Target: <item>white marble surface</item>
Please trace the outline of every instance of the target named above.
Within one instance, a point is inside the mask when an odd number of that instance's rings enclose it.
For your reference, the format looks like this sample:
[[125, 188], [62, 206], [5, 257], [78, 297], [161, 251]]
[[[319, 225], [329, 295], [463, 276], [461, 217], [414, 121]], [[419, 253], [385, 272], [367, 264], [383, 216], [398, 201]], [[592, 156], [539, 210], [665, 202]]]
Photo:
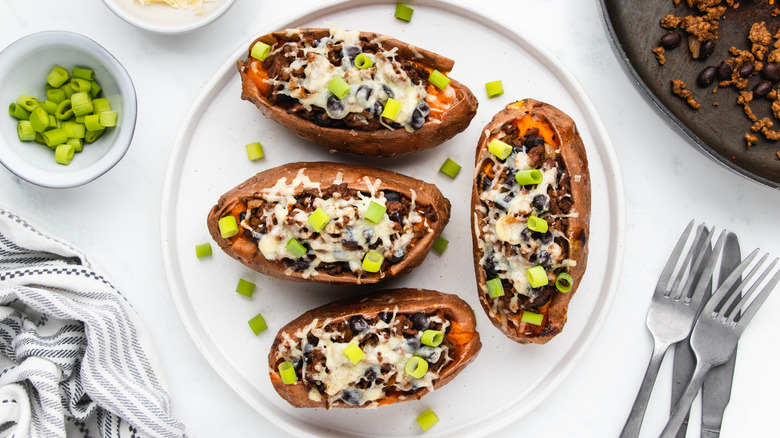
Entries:
[[[57, 28], [79, 32], [101, 43], [123, 63], [136, 84], [139, 114], [134, 141], [127, 155], [112, 171], [86, 186], [64, 190], [45, 189], [27, 183], [0, 167], [0, 203], [72, 243], [90, 255], [134, 305], [154, 337], [161, 368], [169, 384], [174, 410], [196, 437], [282, 435], [286, 433], [252, 410], [204, 361], [180, 321], [168, 291], [159, 240], [161, 192], [170, 150], [190, 103], [229, 55], [265, 26], [315, 7], [317, 0], [302, 0], [292, 3], [240, 1], [214, 24], [181, 37], [156, 35], [134, 28], [112, 14], [100, 1], [85, 0], [0, 0], [0, 49], [29, 33]], [[707, 158], [657, 112], [628, 77], [610, 44], [598, 0], [484, 0], [480, 3], [536, 38], [568, 67], [586, 89], [609, 132], [623, 172], [627, 220], [625, 258], [618, 292], [603, 330], [579, 365], [542, 404], [498, 435], [574, 437], [618, 435], [631, 406], [650, 355], [651, 339], [643, 323], [647, 306], [658, 275], [679, 232], [692, 217], [738, 233], [744, 253], [758, 246], [779, 256], [780, 192], [744, 179]], [[780, 355], [776, 340], [780, 296], [771, 296], [746, 332], [740, 346], [734, 390], [723, 424], [723, 436], [770, 436], [780, 382], [776, 367]], [[645, 419], [642, 436], [658, 436], [668, 415], [672, 361], [665, 361]], [[698, 435], [698, 409], [695, 404], [690, 436]]]

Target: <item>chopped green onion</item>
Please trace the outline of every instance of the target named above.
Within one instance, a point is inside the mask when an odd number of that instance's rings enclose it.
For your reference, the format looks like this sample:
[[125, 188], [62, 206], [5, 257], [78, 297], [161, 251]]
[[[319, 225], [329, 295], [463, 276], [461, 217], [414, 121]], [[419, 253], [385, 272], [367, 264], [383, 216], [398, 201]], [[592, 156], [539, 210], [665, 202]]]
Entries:
[[95, 76], [94, 70], [89, 69], [77, 67], [72, 69], [72, 77], [89, 81], [93, 81]]
[[562, 272], [557, 275], [555, 285], [558, 290], [563, 293], [567, 293], [572, 289], [573, 285], [573, 279], [571, 275], [565, 272]]
[[41, 107], [36, 107], [31, 112], [29, 118], [33, 128], [36, 132], [41, 133], [47, 128], [49, 124], [49, 120], [48, 115], [45, 110]]
[[500, 297], [505, 295], [502, 283], [500, 278], [495, 278], [486, 281], [486, 286], [488, 287], [489, 297], [494, 298]]
[[212, 251], [211, 246], [209, 242], [199, 244], [195, 246], [196, 253], [196, 257], [199, 258], [208, 257], [212, 255]]
[[32, 111], [35, 107], [39, 106], [38, 98], [28, 95], [20, 95], [17, 99], [16, 103], [21, 106], [28, 111]]
[[396, 3], [395, 17], [406, 22], [410, 22], [414, 11], [414, 9], [403, 3]]
[[66, 121], [67, 122], [62, 122], [61, 127], [66, 134], [68, 138], [74, 138], [83, 139], [86, 133], [86, 129], [84, 125], [79, 123]]
[[392, 98], [388, 98], [381, 116], [391, 120], [396, 121], [399, 113], [403, 105], [403, 103]]
[[297, 374], [291, 361], [285, 361], [278, 365], [278, 369], [281, 379], [282, 383], [287, 384], [293, 384], [297, 382]]
[[36, 131], [35, 139], [34, 141], [39, 144], [44, 145], [45, 145], [45, 142], [41, 133], [37, 132]]
[[264, 61], [269, 55], [271, 50], [271, 46], [258, 40], [253, 46], [250, 53], [250, 56], [259, 60]]
[[74, 92], [70, 98], [72, 107], [74, 115], [78, 116], [83, 115], [91, 114], [93, 111], [93, 106], [91, 100], [91, 98], [87, 92]]
[[312, 227], [317, 233], [321, 232], [330, 220], [330, 216], [321, 208], [317, 208], [314, 212], [311, 213], [307, 219], [307, 223], [312, 226]]
[[69, 78], [69, 74], [67, 70], [59, 66], [55, 66], [52, 70], [47, 76], [47, 83], [53, 87], [58, 88], [67, 82]]
[[535, 216], [529, 216], [527, 223], [527, 227], [532, 231], [542, 233], [546, 233], [548, 229], [548, 224], [546, 220]]
[[354, 63], [355, 67], [359, 69], [367, 69], [373, 67], [373, 62], [365, 53], [361, 53], [356, 56]]
[[18, 136], [21, 141], [34, 141], [36, 133], [31, 124], [28, 120], [19, 120], [17, 126], [17, 130]]
[[64, 91], [58, 88], [53, 88], [46, 91], [47, 99], [57, 104], [61, 103], [61, 102], [67, 98]]
[[537, 169], [531, 169], [527, 170], [521, 170], [516, 173], [515, 178], [518, 183], [522, 185], [532, 185], [541, 183], [543, 179], [543, 175], [541, 171]]
[[386, 207], [371, 200], [364, 214], [364, 218], [374, 223], [375, 224], [379, 224], [384, 216], [386, 211]]
[[[55, 152], [55, 161], [60, 164], [64, 165], [68, 165], [72, 160], [75, 150], [73, 146], [66, 143], [57, 145]], [[47, 135], [44, 132], [43, 136]]]
[[71, 99], [65, 99], [59, 103], [57, 108], [54, 114], [57, 119], [64, 120], [70, 119], [73, 116], [72, 103]]
[[489, 144], [489, 151], [503, 161], [511, 154], [513, 149], [512, 146], [502, 141], [497, 139], [493, 139]]
[[20, 120], [28, 120], [30, 116], [30, 112], [25, 109], [20, 105], [15, 104], [17, 103], [11, 103], [9, 106], [9, 114], [14, 117]]
[[437, 347], [443, 342], [444, 338], [444, 333], [440, 331], [436, 330], [425, 330], [422, 335], [421, 340], [422, 344], [430, 346]]
[[494, 81], [486, 83], [485, 85], [488, 97], [491, 98], [499, 96], [504, 93], [502, 81], [498, 80], [499, 81]]
[[91, 114], [86, 116], [84, 120], [84, 125], [87, 131], [97, 131], [105, 128], [100, 124], [100, 114]]
[[548, 283], [548, 279], [547, 274], [545, 270], [540, 264], [527, 270], [526, 271], [526, 276], [531, 287], [536, 288], [547, 285]]
[[329, 83], [327, 87], [329, 91], [339, 99], [343, 99], [345, 97], [350, 93], [351, 87], [344, 79], [339, 76], [334, 76]]
[[525, 310], [524, 310], [521, 316], [521, 321], [527, 323], [539, 326], [541, 326], [545, 315], [535, 313]]
[[[55, 128], [42, 133], [47, 146], [52, 147], [60, 145], [66, 142], [68, 137], [63, 129], [59, 128]], [[71, 156], [72, 159], [72, 153]]]
[[423, 431], [427, 430], [438, 422], [439, 418], [431, 409], [427, 409], [427, 410], [418, 416], [416, 420], [417, 420], [418, 424]]
[[104, 111], [99, 113], [99, 124], [103, 127], [115, 127], [117, 123], [118, 113], [114, 111]]
[[90, 95], [92, 98], [96, 98], [100, 96], [102, 89], [102, 87], [95, 81], [91, 81], [91, 84]]
[[108, 111], [112, 111], [111, 105], [107, 98], [98, 98], [92, 100], [93, 106], [93, 114], [99, 114]]
[[218, 225], [220, 232], [222, 238], [227, 239], [236, 235], [239, 231], [238, 225], [235, 217], [231, 215], [232, 216], [226, 216], [218, 220]]
[[458, 174], [462, 167], [457, 163], [449, 158], [447, 158], [440, 168], [441, 172], [451, 177], [451, 178], [455, 178]]
[[60, 127], [59, 121], [57, 120], [55, 116], [48, 114], [47, 115], [48, 121], [48, 125], [46, 129], [47, 130], [58, 128]]
[[384, 260], [383, 256], [380, 252], [372, 250], [367, 252], [363, 259], [362, 266], [363, 270], [374, 273], [379, 271]]
[[416, 379], [422, 378], [426, 373], [428, 369], [428, 362], [424, 359], [418, 356], [414, 356], [405, 364], [405, 372], [409, 375]]
[[[257, 315], [249, 320], [248, 323], [253, 332], [256, 336], [260, 333], [264, 331], [268, 328], [266, 323], [262, 315], [258, 313]], [[293, 370], [293, 375], [295, 376], [294, 368]], [[295, 378], [297, 379], [297, 375]]]
[[40, 104], [41, 105], [47, 113], [51, 115], [55, 113], [58, 106], [58, 104], [52, 101], [48, 100], [47, 100]]
[[286, 247], [287, 251], [295, 258], [299, 258], [307, 253], [307, 249], [299, 242], [294, 238], [292, 238], [287, 242]]
[[66, 99], [70, 99], [74, 91], [70, 84], [66, 84], [59, 88], [65, 93]]
[[240, 294], [251, 298], [255, 289], [256, 285], [254, 283], [247, 281], [243, 279], [239, 279], [238, 283], [236, 287], [235, 291]]
[[253, 161], [264, 157], [264, 153], [260, 142], [254, 142], [246, 145], [245, 147], [247, 154], [249, 160]]
[[437, 70], [435, 70], [429, 74], [429, 82], [441, 90], [444, 90], [450, 82], [450, 79], [445, 75]]
[[74, 92], [89, 92], [91, 89], [91, 85], [90, 81], [77, 78], [73, 78], [69, 83]]
[[345, 346], [342, 352], [352, 363], [352, 364], [356, 364], [362, 360], [365, 356], [365, 354], [357, 344], [353, 343], [350, 343], [346, 346]]
[[439, 237], [434, 243], [432, 247], [433, 250], [440, 254], [442, 254], [448, 245], [449, 241], [443, 237]]
[[105, 129], [99, 129], [101, 130], [88, 131], [86, 134], [84, 139], [86, 143], [92, 143], [94, 142], [102, 136], [105, 131]]
[[66, 142], [66, 144], [71, 144], [74, 148], [75, 152], [81, 152], [83, 149], [83, 140], [79, 138], [69, 138]]

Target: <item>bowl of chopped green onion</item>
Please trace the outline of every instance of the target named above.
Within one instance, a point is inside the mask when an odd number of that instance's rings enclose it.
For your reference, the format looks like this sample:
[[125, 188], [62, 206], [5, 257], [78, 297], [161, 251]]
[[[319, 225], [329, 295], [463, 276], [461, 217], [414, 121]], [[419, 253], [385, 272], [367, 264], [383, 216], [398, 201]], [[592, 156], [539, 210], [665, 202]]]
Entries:
[[0, 100], [8, 109], [8, 114], [0, 116], [0, 162], [15, 175], [36, 185], [53, 188], [65, 188], [83, 185], [99, 177], [116, 165], [127, 152], [133, 137], [137, 112], [136, 94], [132, 81], [124, 67], [105, 49], [94, 41], [79, 34], [63, 31], [45, 31], [26, 36], [16, 41], [0, 52]]

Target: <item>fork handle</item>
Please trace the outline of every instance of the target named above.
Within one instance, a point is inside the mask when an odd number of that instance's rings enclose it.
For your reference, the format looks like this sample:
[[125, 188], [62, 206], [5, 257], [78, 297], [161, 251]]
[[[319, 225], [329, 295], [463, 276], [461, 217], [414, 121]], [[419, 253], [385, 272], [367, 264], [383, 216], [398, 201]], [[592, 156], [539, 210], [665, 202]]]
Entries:
[[643, 379], [638, 393], [628, 418], [620, 435], [620, 438], [634, 438], [638, 437], [642, 422], [648, 403], [653, 386], [655, 382], [664, 356], [670, 345], [655, 341], [652, 355]]
[[677, 404], [659, 438], [673, 438], [675, 437], [692, 405], [693, 401], [698, 394], [701, 387], [707, 374], [712, 367], [712, 365], [697, 359], [697, 364], [693, 375], [683, 394]]

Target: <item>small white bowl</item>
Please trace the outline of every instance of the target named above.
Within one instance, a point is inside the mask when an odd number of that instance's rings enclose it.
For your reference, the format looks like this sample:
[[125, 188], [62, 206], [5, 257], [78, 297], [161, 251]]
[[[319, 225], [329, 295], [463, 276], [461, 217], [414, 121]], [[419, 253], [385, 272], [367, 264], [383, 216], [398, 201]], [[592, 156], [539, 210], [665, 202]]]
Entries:
[[204, 0], [200, 15], [192, 7], [182, 8], [174, 8], [162, 3], [153, 3], [145, 6], [137, 0], [103, 0], [104, 4], [114, 13], [125, 21], [135, 26], [148, 31], [161, 34], [179, 34], [189, 32], [202, 27], [214, 21], [222, 15], [234, 4], [236, 0]]
[[46, 31], [29, 35], [18, 40], [0, 52], [0, 101], [5, 108], [24, 94], [45, 98], [46, 77], [56, 64], [70, 70], [77, 66], [89, 68], [95, 71], [95, 79], [103, 89], [102, 96], [108, 99], [113, 110], [118, 113], [117, 126], [106, 130], [105, 134], [93, 143], [85, 145], [83, 151], [76, 154], [69, 165], [59, 165], [54, 158], [54, 154], [48, 147], [32, 142], [20, 142], [17, 132], [17, 120], [6, 112], [0, 116], [0, 162], [12, 172], [24, 180], [44, 187], [57, 188], [75, 187], [90, 182], [106, 172], [119, 162], [129, 148], [133, 136], [137, 113], [136, 93], [130, 77], [124, 68], [108, 51], [92, 40], [79, 34], [63, 31]]

